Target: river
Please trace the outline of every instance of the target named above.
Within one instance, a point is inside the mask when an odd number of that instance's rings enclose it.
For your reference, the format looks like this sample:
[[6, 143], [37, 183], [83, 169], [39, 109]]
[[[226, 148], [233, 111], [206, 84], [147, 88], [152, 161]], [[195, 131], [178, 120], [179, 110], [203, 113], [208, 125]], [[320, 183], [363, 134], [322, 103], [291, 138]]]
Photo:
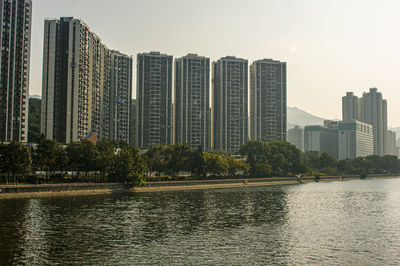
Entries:
[[378, 180], [360, 180], [340, 182], [325, 182], [286, 186], [250, 187], [246, 188], [146, 193], [139, 194], [125, 193], [106, 195], [44, 198], [34, 199], [0, 199], [0, 265], [24, 264], [35, 265], [51, 264], [152, 265], [156, 264], [203, 265], [297, 264], [376, 265], [399, 265], [400, 259], [400, 179], [382, 179]]

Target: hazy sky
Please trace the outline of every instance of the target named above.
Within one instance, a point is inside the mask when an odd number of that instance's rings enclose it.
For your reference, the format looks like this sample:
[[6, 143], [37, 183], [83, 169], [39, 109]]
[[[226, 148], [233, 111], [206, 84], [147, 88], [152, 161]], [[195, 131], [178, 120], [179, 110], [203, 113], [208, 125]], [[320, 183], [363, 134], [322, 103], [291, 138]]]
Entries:
[[288, 62], [288, 106], [296, 106], [313, 114], [326, 118], [341, 118], [341, 97], [348, 91], [354, 91], [356, 95], [360, 96], [371, 87], [377, 87], [388, 101], [389, 126], [400, 126], [400, 73], [400, 36], [399, 32], [400, 18], [400, 1], [396, 0], [111, 0], [34, 0], [33, 20], [30, 94], [41, 94], [43, 34], [43, 22], [45, 18], [54, 18], [62, 16], [72, 16], [80, 18], [99, 36], [108, 47], [136, 57], [137, 52], [159, 51], [178, 57], [191, 53], [196, 53], [209, 57], [214, 60], [224, 56], [231, 55], [248, 59], [250, 63], [256, 59], [269, 58]]

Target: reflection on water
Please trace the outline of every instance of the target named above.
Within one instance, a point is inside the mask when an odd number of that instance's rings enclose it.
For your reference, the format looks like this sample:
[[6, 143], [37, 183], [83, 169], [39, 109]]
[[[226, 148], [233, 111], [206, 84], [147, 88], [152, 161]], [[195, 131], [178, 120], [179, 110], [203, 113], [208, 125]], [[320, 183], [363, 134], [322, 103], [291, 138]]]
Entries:
[[0, 265], [19, 264], [145, 264], [305, 264], [313, 263], [330, 264], [397, 264], [400, 260], [400, 227], [397, 223], [400, 219], [400, 180], [391, 179], [308, 184], [297, 186], [269, 187], [140, 194], [117, 194], [109, 196], [65, 197], [46, 199], [14, 200], [0, 200]]

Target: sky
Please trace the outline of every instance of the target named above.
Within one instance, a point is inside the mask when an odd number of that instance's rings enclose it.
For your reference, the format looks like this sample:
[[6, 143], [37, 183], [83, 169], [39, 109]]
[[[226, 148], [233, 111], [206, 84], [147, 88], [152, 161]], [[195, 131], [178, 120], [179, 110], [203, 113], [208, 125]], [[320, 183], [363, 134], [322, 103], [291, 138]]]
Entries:
[[63, 16], [72, 16], [82, 19], [103, 41], [110, 48], [133, 56], [135, 62], [136, 53], [155, 51], [170, 54], [177, 58], [190, 53], [196, 53], [216, 60], [224, 56], [231, 55], [249, 60], [249, 64], [258, 59], [269, 58], [287, 62], [287, 74], [288, 106], [297, 107], [318, 116], [328, 119], [341, 119], [341, 97], [351, 90], [359, 97], [371, 87], [376, 87], [388, 101], [389, 127], [400, 126], [400, 76], [400, 36], [399, 32], [400, 18], [400, 1], [396, 0], [111, 0], [33, 0], [33, 17], [31, 61], [30, 94], [41, 95], [43, 39], [43, 23], [46, 18], [57, 18]]

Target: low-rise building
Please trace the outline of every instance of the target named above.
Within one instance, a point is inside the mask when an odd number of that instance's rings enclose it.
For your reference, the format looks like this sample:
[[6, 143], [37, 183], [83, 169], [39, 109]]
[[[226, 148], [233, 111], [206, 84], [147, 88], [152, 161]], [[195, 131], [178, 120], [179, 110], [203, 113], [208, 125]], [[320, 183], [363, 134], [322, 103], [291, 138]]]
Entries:
[[303, 152], [304, 152], [304, 128], [302, 128], [296, 125], [295, 128], [288, 130], [288, 133], [287, 138], [288, 142], [294, 145], [300, 150]]
[[338, 159], [338, 128], [329, 128], [324, 126], [316, 125], [306, 126], [304, 130], [304, 152], [311, 151], [316, 151], [320, 153], [327, 153], [336, 159]]

